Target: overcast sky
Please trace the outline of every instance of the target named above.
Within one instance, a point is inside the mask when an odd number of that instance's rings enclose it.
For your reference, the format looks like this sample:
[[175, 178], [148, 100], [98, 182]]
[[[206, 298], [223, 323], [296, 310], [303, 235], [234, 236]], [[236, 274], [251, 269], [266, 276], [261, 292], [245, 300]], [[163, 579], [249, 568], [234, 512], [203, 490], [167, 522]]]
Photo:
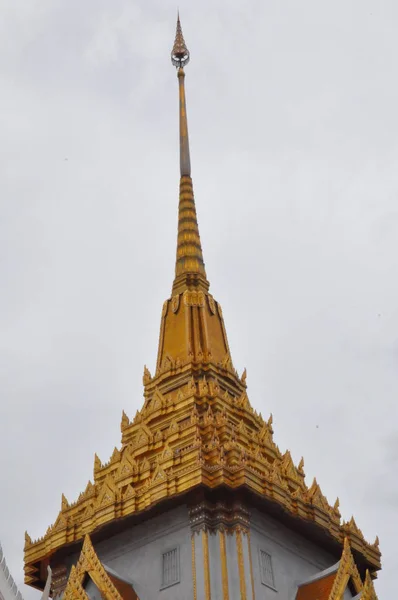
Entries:
[[[274, 414], [275, 440], [283, 451], [289, 447], [296, 462], [304, 454], [308, 485], [315, 474], [331, 504], [339, 495], [344, 519], [353, 515], [370, 543], [379, 535], [384, 567], [376, 587], [381, 599], [396, 590], [398, 510], [398, 167], [397, 109], [398, 3], [394, 0], [227, 0], [179, 1], [182, 24], [191, 59], [186, 78], [192, 169], [203, 248], [211, 291], [223, 307], [233, 360], [240, 373], [247, 366], [250, 402], [265, 415]], [[11, 570], [27, 600], [39, 595], [22, 584], [24, 529], [34, 538], [41, 536], [59, 513], [62, 491], [72, 502], [92, 476], [94, 452], [105, 461], [119, 442], [121, 409], [132, 416], [142, 403], [143, 364], [154, 370], [162, 303], [170, 294], [175, 258], [179, 172], [177, 78], [169, 59], [175, 31], [176, 3], [172, 0], [0, 0], [0, 411], [0, 538]]]

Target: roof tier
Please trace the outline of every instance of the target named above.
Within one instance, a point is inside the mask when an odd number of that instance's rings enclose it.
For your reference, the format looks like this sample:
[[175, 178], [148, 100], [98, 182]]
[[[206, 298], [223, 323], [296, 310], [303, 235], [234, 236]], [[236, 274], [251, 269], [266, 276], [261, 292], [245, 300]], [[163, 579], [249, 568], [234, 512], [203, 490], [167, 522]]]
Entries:
[[[86, 534], [97, 533], [111, 523], [121, 522], [127, 517], [141, 514], [165, 501], [174, 500], [201, 486], [209, 490], [219, 489], [246, 490], [264, 507], [277, 507], [281, 515], [287, 516], [301, 528], [311, 529], [340, 545], [348, 538], [361, 564], [373, 571], [380, 568], [380, 553], [377, 539], [374, 544], [367, 543], [353, 518], [348, 522], [342, 523], [337, 502], [330, 505], [315, 479], [310, 486], [306, 485], [302, 461], [296, 467], [288, 450], [283, 455], [273, 439], [272, 418], [266, 421], [251, 407], [246, 390], [245, 377], [239, 378], [228, 356], [226, 362], [217, 364], [205, 361], [184, 364], [173, 362], [163, 366], [153, 379], [145, 368], [145, 404], [131, 421], [124, 412], [121, 423], [122, 443], [114, 451], [109, 461], [104, 463], [95, 455], [93, 482], [89, 481], [85, 490], [74, 503], [70, 503], [62, 496], [61, 509], [55, 522], [39, 540], [33, 541], [26, 535], [25, 564], [26, 583], [42, 587], [40, 564], [47, 564], [48, 560], [63, 547], [82, 540]], [[211, 300], [219, 312], [219, 304]]]

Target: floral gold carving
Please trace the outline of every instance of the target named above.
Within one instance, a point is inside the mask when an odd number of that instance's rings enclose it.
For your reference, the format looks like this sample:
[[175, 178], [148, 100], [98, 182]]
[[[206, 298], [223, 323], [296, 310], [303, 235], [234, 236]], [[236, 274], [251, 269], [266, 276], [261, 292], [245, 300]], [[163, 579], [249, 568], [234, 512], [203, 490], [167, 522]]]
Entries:
[[124, 410], [123, 410], [122, 414], [121, 425], [121, 429], [122, 433], [130, 424], [130, 421]]
[[149, 370], [145, 364], [144, 368], [143, 381], [143, 385], [145, 386], [151, 382], [152, 378], [151, 374]]
[[250, 572], [250, 576], [252, 591], [252, 600], [255, 600], [255, 593], [254, 576], [253, 565], [252, 556], [251, 545], [251, 541], [250, 530], [247, 534], [248, 550], [249, 556]]
[[110, 578], [105, 570], [96, 553], [88, 535], [84, 539], [83, 547], [78, 561], [76, 567], [73, 564], [63, 597], [63, 600], [88, 600], [89, 597], [84, 590], [83, 585], [84, 577], [88, 574], [98, 588], [104, 600], [123, 600], [118, 591], [113, 584]]
[[195, 536], [196, 535], [192, 534], [191, 539], [191, 550], [192, 570], [193, 592], [193, 600], [197, 600], [197, 587], [196, 570], [196, 566], [195, 545]]
[[186, 291], [183, 295], [183, 300], [185, 305], [189, 307], [204, 307], [205, 303], [205, 294], [201, 291]]
[[208, 543], [208, 534], [207, 530], [202, 530], [202, 540], [203, 552], [204, 574], [205, 600], [211, 600], [210, 576], [209, 550]]
[[363, 587], [361, 595], [361, 600], [377, 600], [377, 596], [375, 590], [373, 582], [370, 575], [369, 570], [367, 570]]
[[342, 599], [349, 580], [352, 579], [356, 594], [358, 594], [362, 591], [363, 587], [362, 581], [360, 576], [352, 554], [347, 536], [344, 540], [344, 544], [343, 553], [339, 563], [339, 566], [328, 600], [340, 600]]
[[[36, 584], [39, 579], [38, 563], [55, 553], [61, 544], [76, 542], [86, 533], [95, 533], [119, 515], [126, 516], [140, 513], [155, 504], [185, 493], [199, 484], [211, 489], [217, 488], [221, 482], [232, 491], [242, 485], [256, 494], [278, 504], [294, 516], [324, 530], [339, 543], [347, 535], [372, 571], [380, 567], [380, 552], [378, 546], [368, 544], [353, 519], [342, 525], [337, 505], [330, 506], [315, 479], [309, 490], [305, 484], [302, 459], [297, 467], [288, 451], [282, 455], [273, 440], [272, 415], [267, 422], [250, 405], [246, 391], [237, 378], [232, 386], [231, 381], [235, 376], [230, 369], [226, 375], [223, 366], [213, 365], [211, 373], [197, 374], [192, 369], [175, 376], [173, 371], [158, 375], [147, 384], [144, 408], [130, 421], [124, 412], [122, 416], [122, 448], [115, 448], [108, 463], [103, 464], [96, 454], [94, 464], [94, 483], [90, 482], [75, 502], [62, 501], [61, 510], [53, 525], [49, 527], [43, 537], [33, 542], [28, 537], [25, 546], [26, 582]], [[217, 523], [207, 512], [207, 518], [201, 517], [197, 523]], [[181, 378], [176, 386], [163, 384], [162, 376], [167, 383], [175, 377]], [[225, 514], [221, 520], [228, 531]], [[243, 525], [243, 515], [238, 520]]]
[[210, 312], [214, 315], [216, 314], [216, 307], [215, 302], [213, 297], [210, 294], [207, 296], [209, 305]]
[[221, 570], [222, 584], [223, 600], [229, 600], [228, 574], [227, 559], [226, 547], [225, 532], [224, 530], [220, 530], [219, 533], [220, 548]]
[[242, 534], [240, 529], [237, 529], [236, 534], [237, 553], [238, 559], [238, 563], [240, 586], [240, 594], [241, 600], [247, 600], [246, 582], [245, 575], [245, 571], [243, 554], [242, 539]]
[[174, 314], [178, 311], [180, 303], [180, 295], [178, 294], [172, 297], [172, 311]]

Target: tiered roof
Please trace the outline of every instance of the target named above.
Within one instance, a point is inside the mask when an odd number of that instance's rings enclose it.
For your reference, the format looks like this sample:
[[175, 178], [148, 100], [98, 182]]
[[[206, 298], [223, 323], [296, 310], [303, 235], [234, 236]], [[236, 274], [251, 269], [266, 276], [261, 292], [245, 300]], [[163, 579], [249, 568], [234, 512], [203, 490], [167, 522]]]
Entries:
[[[380, 554], [377, 541], [373, 544], [368, 544], [353, 518], [348, 522], [341, 522], [338, 500], [331, 506], [315, 479], [310, 486], [306, 485], [302, 459], [296, 467], [288, 450], [283, 455], [273, 439], [272, 418], [266, 421], [251, 406], [243, 383], [231, 368], [220, 366], [198, 376], [194, 376], [190, 367], [182, 366], [162, 372], [152, 379], [146, 370], [145, 404], [131, 422], [124, 412], [121, 423], [122, 435], [121, 447], [115, 448], [109, 461], [103, 464], [96, 455], [94, 463], [94, 482], [89, 481], [84, 492], [72, 504], [62, 495], [61, 509], [56, 521], [47, 531], [44, 537], [34, 542], [26, 535], [25, 554], [27, 583], [36, 583], [38, 579], [37, 561], [50, 556], [64, 545], [81, 540], [88, 533], [94, 533], [108, 523], [141, 513], [164, 500], [175, 498], [199, 486], [215, 489], [222, 486], [232, 489], [247, 488], [261, 500], [278, 506], [282, 512], [293, 517], [302, 524], [313, 526], [341, 545], [346, 537], [365, 563], [373, 570], [380, 568]], [[175, 389], [170, 389], [170, 378], [179, 382]], [[235, 394], [230, 393], [234, 383]]]
[[62, 495], [60, 514], [41, 539], [33, 541], [26, 533], [25, 544], [25, 571], [27, 583], [40, 588], [43, 584], [43, 568], [62, 547], [82, 541], [87, 534], [98, 534], [111, 524], [123, 525], [123, 519], [137, 517], [167, 501], [177, 502], [195, 490], [234, 490], [250, 496], [259, 508], [271, 512], [339, 554], [346, 538], [363, 570], [369, 568], [372, 572], [380, 568], [380, 553], [377, 538], [374, 544], [368, 544], [353, 518], [347, 522], [341, 522], [338, 498], [334, 504], [329, 503], [316, 480], [309, 487], [305, 480], [303, 459], [295, 466], [289, 451], [282, 453], [273, 439], [272, 416], [266, 420], [251, 406], [246, 390], [246, 370], [240, 377], [233, 365], [221, 307], [211, 294], [205, 270], [197, 220], [190, 168], [183, 62], [189, 54], [182, 37], [181, 29], [177, 30], [176, 45], [173, 50], [173, 63], [177, 64], [180, 95], [180, 126], [181, 170], [176, 269], [171, 297], [163, 304], [156, 370], [154, 376], [144, 367], [144, 405], [132, 420], [123, 412], [121, 424], [121, 445], [115, 448], [109, 461], [104, 463], [95, 455], [94, 476], [76, 501], [71, 503]]

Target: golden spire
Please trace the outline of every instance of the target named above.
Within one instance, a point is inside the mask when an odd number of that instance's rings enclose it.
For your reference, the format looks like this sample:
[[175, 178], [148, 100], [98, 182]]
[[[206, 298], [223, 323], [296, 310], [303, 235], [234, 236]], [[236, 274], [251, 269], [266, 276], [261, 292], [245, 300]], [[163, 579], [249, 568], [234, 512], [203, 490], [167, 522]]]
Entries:
[[175, 41], [171, 54], [172, 64], [177, 67], [177, 72], [179, 84], [179, 111], [180, 133], [180, 184], [179, 207], [177, 251], [176, 261], [175, 278], [173, 285], [173, 295], [188, 289], [199, 288], [207, 292], [209, 286], [206, 275], [200, 239], [192, 185], [187, 117], [185, 93], [185, 76], [184, 67], [189, 61], [190, 55], [183, 36], [180, 20], [178, 15]]
[[[48, 562], [54, 565], [54, 587], [62, 593], [71, 559], [86, 533], [105, 540], [114, 524], [117, 528], [122, 516], [126, 528], [150, 515], [165, 512], [182, 502], [183, 494], [206, 499], [204, 524], [213, 523], [212, 500], [224, 495], [233, 509], [241, 494], [266, 512], [272, 504], [290, 527], [303, 529], [317, 543], [334, 552], [344, 538], [348, 538], [363, 569], [377, 570], [381, 568], [379, 542], [368, 544], [354, 520], [342, 524], [337, 504], [330, 506], [315, 479], [310, 488], [305, 484], [303, 459], [296, 468], [289, 451], [283, 455], [273, 440], [272, 414], [267, 422], [251, 407], [246, 390], [246, 370], [240, 378], [233, 365], [221, 306], [209, 293], [199, 237], [190, 170], [186, 170], [188, 143], [183, 69], [189, 57], [178, 18], [176, 40], [172, 53], [173, 64], [178, 68], [183, 166], [181, 177], [176, 274], [173, 286], [173, 296], [163, 303], [156, 370], [153, 377], [147, 367], [143, 368], [144, 405], [131, 420], [123, 412], [121, 424], [122, 437], [120, 450], [116, 447], [109, 461], [104, 464], [95, 454], [93, 483], [89, 482], [75, 502], [68, 502], [63, 495], [59, 514], [44, 536], [35, 541], [25, 532], [25, 583], [40, 589], [44, 587]], [[87, 572], [105, 598], [116, 600], [118, 595], [99, 562], [90, 541], [86, 537], [79, 562], [71, 570], [63, 598], [87, 598], [82, 585]], [[341, 562], [344, 566], [333, 598], [341, 597], [346, 576], [355, 571], [347, 539]], [[249, 529], [250, 521], [245, 507], [240, 507], [230, 522]], [[231, 515], [228, 506], [222, 520], [227, 522]], [[372, 595], [366, 595], [366, 600], [378, 600]], [[250, 310], [255, 299], [243, 308]]]

